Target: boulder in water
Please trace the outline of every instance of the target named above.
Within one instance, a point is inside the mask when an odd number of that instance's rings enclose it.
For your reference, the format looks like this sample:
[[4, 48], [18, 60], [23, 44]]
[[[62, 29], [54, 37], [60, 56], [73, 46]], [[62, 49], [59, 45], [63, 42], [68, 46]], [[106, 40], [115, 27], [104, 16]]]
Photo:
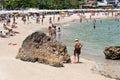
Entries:
[[104, 52], [106, 59], [119, 60], [120, 58], [120, 46], [109, 46], [111, 47], [106, 47], [104, 51]]

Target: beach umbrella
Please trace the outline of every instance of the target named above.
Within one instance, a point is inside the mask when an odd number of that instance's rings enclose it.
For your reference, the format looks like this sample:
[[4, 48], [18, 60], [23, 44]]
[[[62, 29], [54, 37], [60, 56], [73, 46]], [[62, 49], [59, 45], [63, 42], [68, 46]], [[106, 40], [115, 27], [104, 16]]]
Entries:
[[63, 11], [59, 13], [64, 14], [66, 13]]

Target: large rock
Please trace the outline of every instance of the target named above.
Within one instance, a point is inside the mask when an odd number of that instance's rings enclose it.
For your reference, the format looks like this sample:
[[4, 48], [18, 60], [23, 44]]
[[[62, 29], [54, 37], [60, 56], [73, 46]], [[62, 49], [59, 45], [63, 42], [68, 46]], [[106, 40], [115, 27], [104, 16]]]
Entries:
[[109, 46], [111, 47], [106, 47], [104, 51], [104, 52], [106, 59], [110, 59], [115, 60], [120, 59], [120, 46]]
[[18, 59], [20, 59], [24, 61], [36, 62], [36, 61], [40, 63], [47, 64], [48, 64], [55, 67], [63, 67], [63, 63], [70, 63], [71, 61], [70, 56], [71, 55], [67, 54], [67, 50], [66, 46], [62, 44], [63, 43], [57, 41], [54, 39], [52, 39], [44, 33], [39, 31], [35, 32], [27, 37], [23, 42], [23, 43], [20, 49], [19, 50], [18, 55], [15, 57]]

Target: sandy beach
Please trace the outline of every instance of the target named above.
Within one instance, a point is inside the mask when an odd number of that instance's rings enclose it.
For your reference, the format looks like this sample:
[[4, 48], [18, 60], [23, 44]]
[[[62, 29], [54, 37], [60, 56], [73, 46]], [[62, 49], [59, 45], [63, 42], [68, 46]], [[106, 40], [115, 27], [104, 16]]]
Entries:
[[[95, 62], [87, 60], [83, 58], [80, 58], [80, 62], [82, 63], [76, 64], [72, 64], [74, 63], [69, 64], [65, 64], [65, 67], [61, 68], [56, 68], [48, 65], [37, 63], [25, 62], [15, 58], [17, 54], [19, 49], [21, 46], [22, 42], [28, 35], [37, 30], [41, 30], [41, 32], [44, 27], [46, 30], [46, 32], [49, 25], [50, 25], [48, 21], [50, 16], [53, 17], [53, 15], [47, 15], [43, 24], [36, 24], [35, 19], [30, 19], [30, 22], [33, 22], [29, 24], [24, 24], [21, 20], [21, 18], [17, 19], [17, 26], [19, 27], [14, 30], [21, 32], [15, 36], [11, 36], [10, 38], [0, 38], [0, 73], [0, 80], [67, 80], [65, 79], [72, 80], [114, 80], [116, 79], [111, 79], [95, 73], [91, 70], [96, 64]], [[58, 23], [57, 21], [57, 17], [58, 15], [54, 16], [56, 17], [55, 20], [54, 24], [62, 24], [77, 20], [79, 20], [79, 18], [76, 13], [73, 15], [69, 17], [66, 17], [63, 19]], [[103, 15], [98, 15], [100, 16], [96, 16], [93, 18], [104, 18], [107, 16]], [[9, 43], [12, 43], [17, 45], [9, 45]], [[88, 15], [87, 13], [86, 18], [89, 18], [89, 14]], [[73, 60], [73, 56], [71, 56], [72, 62]]]

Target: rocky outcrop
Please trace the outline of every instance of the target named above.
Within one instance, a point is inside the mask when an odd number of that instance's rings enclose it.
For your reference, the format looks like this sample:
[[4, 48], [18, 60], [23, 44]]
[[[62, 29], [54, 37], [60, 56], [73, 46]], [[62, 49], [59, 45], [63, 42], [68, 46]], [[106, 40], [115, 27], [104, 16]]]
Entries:
[[27, 37], [23, 42], [23, 43], [16, 57], [18, 59], [20, 59], [24, 61], [37, 62], [45, 64], [48, 64], [55, 67], [63, 67], [63, 63], [70, 63], [71, 61], [70, 56], [71, 55], [67, 54], [67, 47], [63, 44], [62, 43], [55, 40], [56, 39], [50, 39], [52, 38], [48, 36], [47, 37], [45, 33], [38, 31], [36, 32], [35, 32]]
[[120, 46], [112, 46], [110, 47], [106, 47], [104, 51], [104, 52], [106, 59], [110, 59], [115, 60], [120, 59]]

